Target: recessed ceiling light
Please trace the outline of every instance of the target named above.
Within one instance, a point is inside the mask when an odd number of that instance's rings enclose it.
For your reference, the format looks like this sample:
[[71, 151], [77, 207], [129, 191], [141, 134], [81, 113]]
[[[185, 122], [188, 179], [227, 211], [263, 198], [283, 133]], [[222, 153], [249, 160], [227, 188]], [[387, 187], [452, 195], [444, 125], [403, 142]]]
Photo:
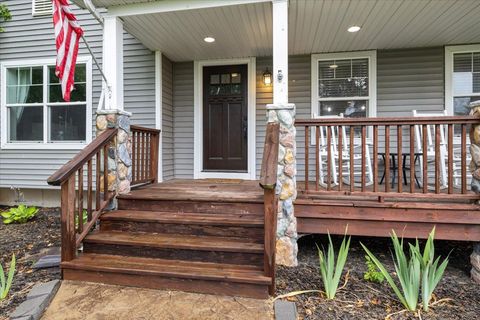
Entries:
[[357, 32], [362, 28], [358, 26], [352, 26], [348, 28], [347, 31], [353, 33]]
[[211, 37], [206, 37], [205, 36], [204, 41], [208, 43], [213, 43], [215, 40], [215, 38]]

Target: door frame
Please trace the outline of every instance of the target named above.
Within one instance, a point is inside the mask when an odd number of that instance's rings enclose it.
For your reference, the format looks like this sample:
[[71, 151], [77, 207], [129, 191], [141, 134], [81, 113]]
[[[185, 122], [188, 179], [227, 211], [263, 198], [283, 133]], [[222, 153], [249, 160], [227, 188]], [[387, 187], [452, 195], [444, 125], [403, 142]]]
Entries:
[[[194, 179], [214, 178], [223, 179], [233, 179], [256, 180], [256, 124], [255, 118], [256, 107], [256, 57], [250, 57], [248, 58], [225, 59], [205, 60], [198, 60], [194, 61]], [[235, 65], [246, 64], [248, 71], [248, 96], [247, 100], [248, 120], [248, 131], [247, 150], [248, 155], [247, 166], [247, 172], [203, 172], [203, 67], [210, 66]]]

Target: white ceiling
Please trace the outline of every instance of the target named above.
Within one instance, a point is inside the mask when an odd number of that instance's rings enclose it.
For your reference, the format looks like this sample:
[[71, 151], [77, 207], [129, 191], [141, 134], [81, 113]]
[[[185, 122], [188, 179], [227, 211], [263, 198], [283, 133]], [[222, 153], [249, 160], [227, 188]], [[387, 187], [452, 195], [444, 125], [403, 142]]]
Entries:
[[[480, 43], [480, 1], [474, 0], [289, 0], [289, 54], [302, 54], [373, 49], [385, 49], [436, 46], [452, 44]], [[270, 2], [259, 3], [131, 16], [123, 17], [126, 29], [152, 50], [160, 50], [173, 60], [178, 61], [249, 56], [270, 56], [272, 48], [272, 18]], [[146, 2], [141, 0], [95, 0], [96, 6], [138, 2]], [[358, 25], [363, 28], [357, 33], [347, 33], [347, 28], [352, 25]], [[213, 36], [217, 40], [209, 45], [202, 40], [207, 36]]]

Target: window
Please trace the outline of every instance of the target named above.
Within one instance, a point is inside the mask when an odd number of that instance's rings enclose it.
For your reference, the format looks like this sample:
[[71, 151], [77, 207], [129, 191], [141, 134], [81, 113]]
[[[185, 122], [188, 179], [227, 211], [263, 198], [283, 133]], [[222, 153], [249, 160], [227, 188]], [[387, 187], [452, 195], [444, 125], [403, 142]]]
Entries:
[[59, 81], [55, 74], [54, 60], [35, 61], [24, 63], [2, 63], [1, 109], [2, 131], [1, 138], [2, 148], [45, 148], [45, 146], [57, 148], [78, 148], [91, 141], [91, 63], [90, 58], [79, 58], [77, 60], [75, 75], [75, 86], [71, 96], [71, 101], [67, 103], [63, 100]]
[[480, 100], [480, 45], [469, 45], [465, 46], [460, 46], [446, 47], [445, 62], [445, 77], [446, 81], [445, 86], [445, 103], [448, 114], [455, 115], [467, 115], [470, 111], [469, 104], [473, 101]]
[[34, 16], [38, 16], [51, 15], [53, 10], [52, 0], [32, 0], [32, 15]]
[[332, 54], [312, 54], [312, 116], [317, 115], [321, 116], [336, 115], [342, 114], [346, 117], [362, 117], [375, 116], [376, 110], [376, 51], [367, 51], [363, 52], [356, 52]]

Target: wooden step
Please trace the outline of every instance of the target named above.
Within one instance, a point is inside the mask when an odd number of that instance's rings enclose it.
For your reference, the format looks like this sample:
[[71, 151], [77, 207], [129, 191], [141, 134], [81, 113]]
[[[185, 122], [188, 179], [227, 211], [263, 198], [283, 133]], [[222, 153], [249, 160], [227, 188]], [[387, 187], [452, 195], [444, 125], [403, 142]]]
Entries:
[[250, 265], [263, 266], [263, 259], [264, 245], [249, 239], [184, 235], [143, 233], [104, 231], [90, 233], [83, 241], [84, 247], [84, 252], [89, 253], [110, 254], [130, 256], [168, 259], [223, 263], [232, 263], [242, 265]]
[[217, 214], [193, 213], [160, 212], [128, 210], [118, 210], [105, 213], [101, 217], [100, 227], [102, 231], [142, 232], [168, 234], [185, 234], [203, 236], [212, 236], [246, 238], [250, 239], [258, 243], [263, 243], [264, 233], [263, 229], [264, 225], [264, 217], [259, 215], [243, 214], [225, 214], [221, 215]]
[[82, 254], [74, 260], [62, 263], [62, 268], [64, 279], [98, 282], [121, 285], [144, 287], [156, 289], [165, 289], [216, 294], [236, 295], [258, 298], [266, 298], [268, 294], [268, 287], [271, 283], [271, 278], [264, 276], [263, 271], [230, 264], [221, 264], [187, 261], [183, 261], [122, 256], [99, 254]]

